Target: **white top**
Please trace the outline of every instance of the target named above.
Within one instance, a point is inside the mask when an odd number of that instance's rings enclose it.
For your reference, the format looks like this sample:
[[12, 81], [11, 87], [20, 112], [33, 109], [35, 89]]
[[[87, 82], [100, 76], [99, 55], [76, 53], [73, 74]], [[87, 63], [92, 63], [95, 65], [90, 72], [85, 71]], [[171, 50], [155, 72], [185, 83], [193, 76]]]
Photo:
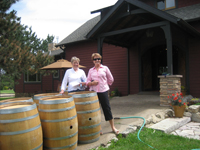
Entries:
[[80, 82], [84, 82], [86, 81], [86, 77], [85, 73], [82, 69], [78, 69], [78, 71], [76, 71], [72, 68], [67, 70], [66, 71], [62, 82], [61, 89], [61, 90], [65, 90], [68, 82], [68, 91], [71, 91], [79, 89], [79, 90], [83, 90], [86, 88], [82, 86], [79, 86]]

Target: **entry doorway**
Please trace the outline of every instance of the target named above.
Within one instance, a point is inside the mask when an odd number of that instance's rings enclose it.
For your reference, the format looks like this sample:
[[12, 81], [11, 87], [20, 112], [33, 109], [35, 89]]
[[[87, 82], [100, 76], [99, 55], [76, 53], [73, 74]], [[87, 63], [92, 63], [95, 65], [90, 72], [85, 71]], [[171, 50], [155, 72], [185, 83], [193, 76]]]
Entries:
[[[167, 64], [167, 52], [166, 45], [161, 45], [152, 48], [148, 50], [143, 54], [141, 58], [142, 76], [142, 91], [159, 91], [160, 86], [159, 83], [158, 75], [166, 74], [168, 73], [167, 70], [168, 69]], [[185, 72], [186, 68], [185, 63], [186, 57], [184, 52], [176, 46], [173, 46], [173, 74], [176, 75], [176, 74], [183, 75], [182, 84], [183, 85], [185, 85]]]

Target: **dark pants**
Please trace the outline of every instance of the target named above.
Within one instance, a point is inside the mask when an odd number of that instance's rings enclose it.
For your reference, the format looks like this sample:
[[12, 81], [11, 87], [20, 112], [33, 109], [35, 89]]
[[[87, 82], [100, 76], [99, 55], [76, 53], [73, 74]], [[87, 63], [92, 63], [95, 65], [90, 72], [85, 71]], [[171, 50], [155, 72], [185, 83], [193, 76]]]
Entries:
[[101, 105], [104, 115], [106, 121], [110, 120], [114, 119], [113, 118], [110, 105], [108, 95], [108, 91], [101, 93], [97, 93], [99, 101]]

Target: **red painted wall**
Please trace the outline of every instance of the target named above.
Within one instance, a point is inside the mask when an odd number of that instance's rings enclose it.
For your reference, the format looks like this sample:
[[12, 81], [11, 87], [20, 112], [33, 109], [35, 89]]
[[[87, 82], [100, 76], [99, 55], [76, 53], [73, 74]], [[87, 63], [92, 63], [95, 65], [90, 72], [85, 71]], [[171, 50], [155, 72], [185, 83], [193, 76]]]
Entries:
[[190, 94], [194, 97], [200, 97], [200, 69], [199, 71], [200, 65], [200, 42], [199, 44], [200, 39], [191, 39], [189, 43], [189, 73], [190, 90]]
[[128, 59], [127, 61], [128, 56], [127, 49], [125, 48], [120, 47], [112, 45], [104, 44], [103, 49], [103, 65], [104, 65], [108, 66], [114, 78], [114, 82], [111, 87], [111, 91], [113, 91], [116, 87], [122, 95], [127, 95], [128, 93]]

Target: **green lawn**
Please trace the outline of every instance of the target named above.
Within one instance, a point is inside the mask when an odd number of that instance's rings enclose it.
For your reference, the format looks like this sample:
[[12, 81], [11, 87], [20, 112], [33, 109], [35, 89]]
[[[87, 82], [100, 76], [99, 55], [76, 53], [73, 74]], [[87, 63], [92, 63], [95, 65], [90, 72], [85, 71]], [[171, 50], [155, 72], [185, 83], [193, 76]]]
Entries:
[[13, 94], [16, 93], [12, 90], [0, 90], [0, 93], [3, 94]]
[[132, 134], [130, 134], [125, 138], [122, 137], [122, 135], [119, 135], [118, 138], [119, 140], [116, 142], [112, 141], [110, 146], [108, 148], [100, 147], [99, 146], [98, 150], [154, 150], [152, 149], [161, 150], [187, 150], [200, 149], [200, 140], [191, 139], [173, 135], [169, 134], [156, 130], [147, 128], [143, 128], [140, 133], [139, 136], [140, 138], [143, 142], [140, 141], [137, 136], [138, 132], [138, 131]]

